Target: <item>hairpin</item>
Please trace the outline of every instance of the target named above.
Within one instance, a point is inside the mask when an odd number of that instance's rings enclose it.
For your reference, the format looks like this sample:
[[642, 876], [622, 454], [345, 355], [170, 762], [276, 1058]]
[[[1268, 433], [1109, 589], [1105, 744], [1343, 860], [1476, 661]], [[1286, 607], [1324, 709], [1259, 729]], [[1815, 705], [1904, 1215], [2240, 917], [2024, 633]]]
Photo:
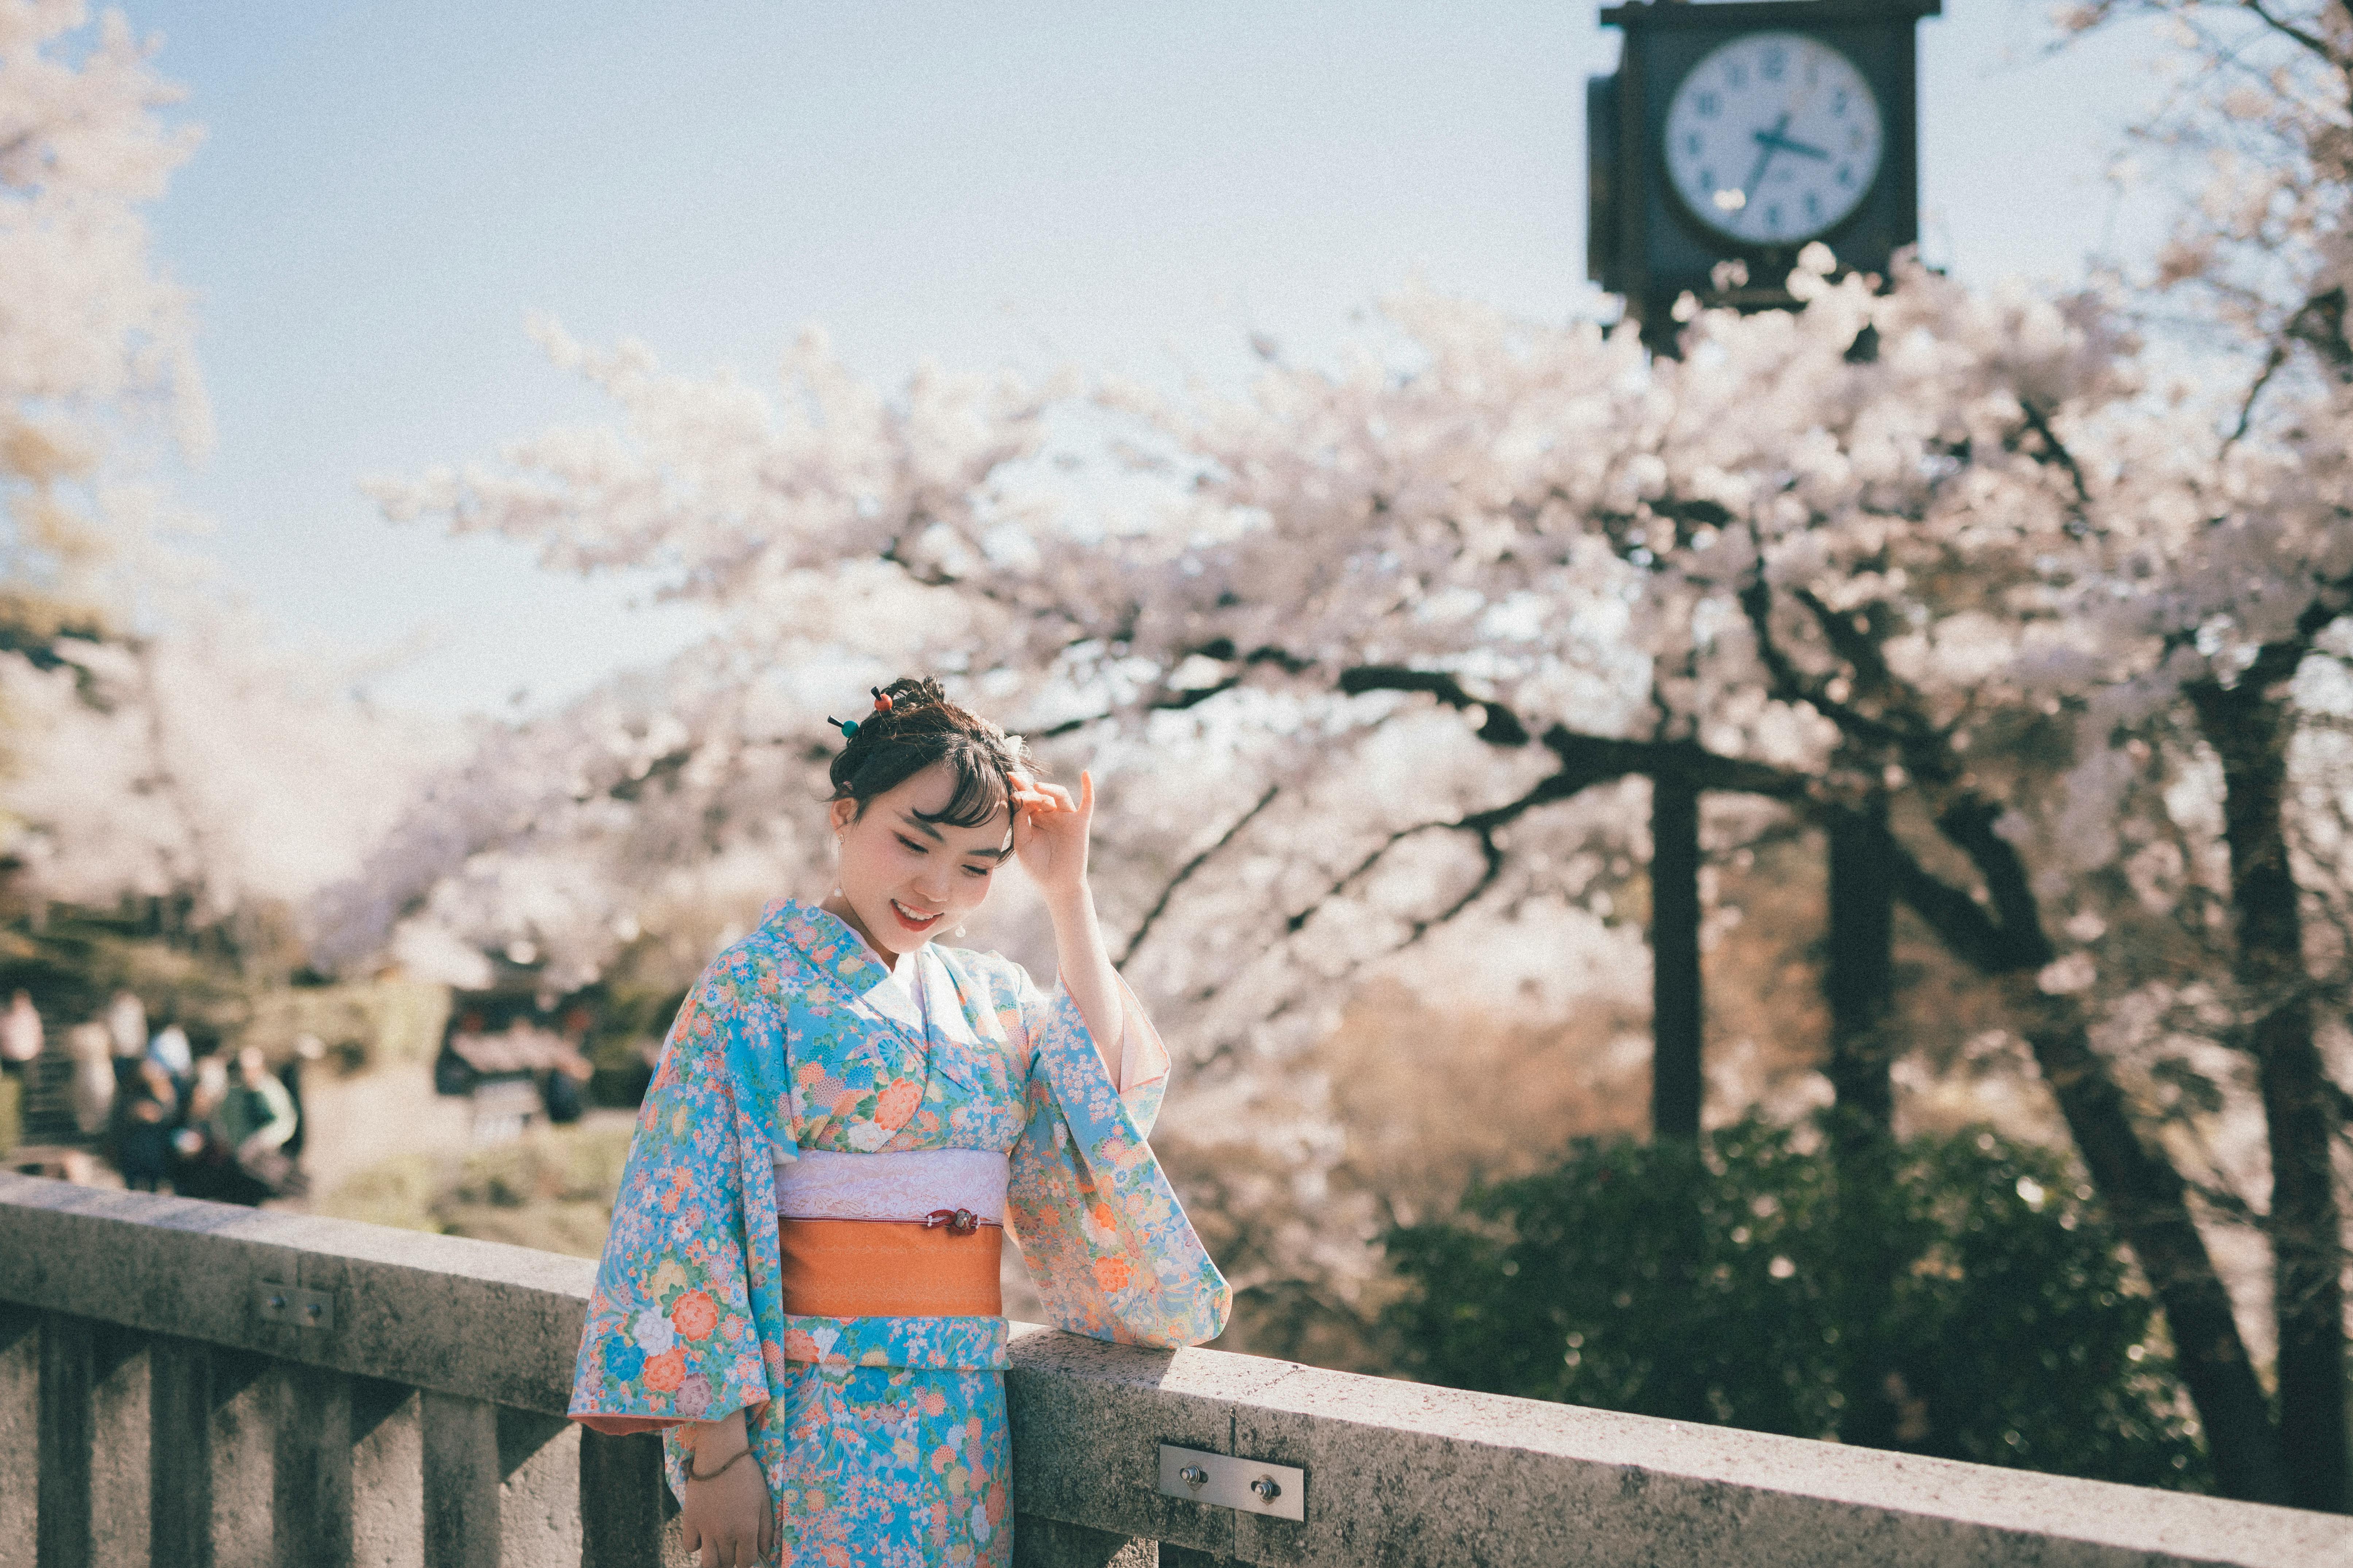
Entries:
[[[877, 688], [870, 688], [874, 700], [874, 712], [887, 714], [892, 710], [893, 700]], [[828, 715], [827, 722], [839, 728], [845, 739], [853, 738], [859, 732], [860, 725], [856, 721], [846, 721], [832, 720]]]

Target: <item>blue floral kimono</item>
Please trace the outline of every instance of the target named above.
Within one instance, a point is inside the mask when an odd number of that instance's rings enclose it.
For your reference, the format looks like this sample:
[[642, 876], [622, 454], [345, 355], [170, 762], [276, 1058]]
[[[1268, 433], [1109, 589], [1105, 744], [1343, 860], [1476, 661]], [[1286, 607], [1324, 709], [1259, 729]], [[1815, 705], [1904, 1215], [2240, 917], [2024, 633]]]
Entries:
[[[608, 1432], [715, 1419], [741, 1408], [776, 1509], [781, 1564], [1010, 1564], [1009, 1443], [1002, 1380], [1008, 1331], [1002, 1317], [815, 1318], [784, 1311], [775, 1166], [811, 1149], [851, 1153], [961, 1148], [1010, 1154], [1007, 1219], [1050, 1314], [1062, 1329], [1124, 1342], [1175, 1347], [1206, 1341], [1222, 1331], [1231, 1299], [1146, 1143], [1166, 1077], [1119, 1092], [1071, 997], [1042, 994], [1018, 964], [994, 954], [927, 946], [913, 956], [929, 995], [955, 999], [924, 1020], [856, 933], [829, 912], [786, 900], [709, 966], [674, 1023], [638, 1119], [578, 1354], [571, 1415]], [[673, 1431], [668, 1445], [671, 1487], [683, 1495], [685, 1452]], [[1131, 1032], [1150, 1026], [1123, 985]]]

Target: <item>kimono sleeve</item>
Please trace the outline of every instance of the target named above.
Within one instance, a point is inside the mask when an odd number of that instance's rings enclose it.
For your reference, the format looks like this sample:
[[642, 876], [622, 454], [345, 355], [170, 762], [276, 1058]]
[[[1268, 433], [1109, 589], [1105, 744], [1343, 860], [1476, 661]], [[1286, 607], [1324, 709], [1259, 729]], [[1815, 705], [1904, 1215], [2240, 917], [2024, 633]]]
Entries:
[[1122, 982], [1126, 1026], [1120, 1054], [1124, 1095], [1113, 1080], [1073, 1000], [1061, 988], [1046, 997], [1016, 968], [1017, 1009], [1032, 1054], [1026, 1092], [1027, 1121], [1012, 1152], [1007, 1217], [1049, 1314], [1063, 1330], [1122, 1342], [1171, 1347], [1204, 1342], [1222, 1331], [1230, 1306], [1230, 1289], [1208, 1255], [1145, 1139], [1166, 1086], [1167, 1058], [1139, 1002]]
[[661, 1428], [765, 1404], [772, 1391], [758, 1320], [781, 1312], [781, 1298], [765, 1312], [759, 1296], [777, 1289], [774, 1259], [752, 1255], [764, 1240], [774, 1252], [774, 1226], [746, 1227], [745, 1213], [774, 1212], [771, 1144], [748, 1106], [758, 1088], [739, 1082], [734, 1068], [748, 1058], [775, 1057], [783, 1028], [779, 1014], [762, 993], [757, 968], [744, 954], [730, 953], [713, 963], [679, 1012], [639, 1114], [586, 1319], [569, 1414], [597, 1431], [615, 1433]]

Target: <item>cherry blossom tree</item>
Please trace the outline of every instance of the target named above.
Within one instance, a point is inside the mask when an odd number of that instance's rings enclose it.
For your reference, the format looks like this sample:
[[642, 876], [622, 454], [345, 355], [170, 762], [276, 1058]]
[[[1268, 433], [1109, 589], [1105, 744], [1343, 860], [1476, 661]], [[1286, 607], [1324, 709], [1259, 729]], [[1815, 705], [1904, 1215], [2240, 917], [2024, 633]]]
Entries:
[[181, 95], [152, 69], [150, 54], [118, 12], [90, 28], [79, 0], [0, 0], [0, 274], [10, 281], [0, 312], [0, 514], [5, 514], [8, 616], [18, 637], [44, 637], [63, 625], [90, 626], [121, 612], [121, 547], [142, 535], [150, 508], [111, 490], [136, 478], [143, 433], [165, 428], [192, 454], [209, 443], [209, 416], [194, 359], [188, 300], [153, 258], [141, 210], [195, 146], [195, 130], [169, 122], [161, 111]]
[[8, 768], [0, 781], [0, 844], [22, 901], [111, 907], [130, 897], [181, 905], [194, 922], [216, 925], [269, 906], [290, 910], [356, 868], [362, 847], [381, 837], [414, 788], [413, 770], [440, 756], [438, 727], [374, 711], [350, 696], [345, 661], [281, 650], [170, 542], [172, 503], [154, 476], [159, 436], [195, 457], [210, 438], [187, 298], [154, 257], [141, 211], [195, 146], [199, 133], [164, 114], [179, 98], [120, 13], [92, 23], [74, 0], [0, 0], [0, 714]]
[[[2147, 316], [2207, 354], [2230, 403], [2206, 453], [2226, 482], [2207, 486], [2158, 541], [2157, 577], [2169, 592], [2154, 623], [2163, 662], [2154, 685], [2186, 698], [2203, 762], [2218, 775], [2224, 864], [2212, 920], [2230, 932], [2220, 994], [2202, 1004], [2214, 1016], [2186, 1034], [2226, 1047], [2221, 1060], [2244, 1068], [2266, 1132], [2263, 1157], [2241, 1182], [2237, 1215], [2258, 1229], [2272, 1256], [2281, 1449], [2288, 1497], [2313, 1507], [2348, 1507], [2340, 1151], [2348, 1102], [2324, 1059], [2345, 1009], [2348, 957], [2340, 840], [2345, 616], [2353, 605], [2353, 534], [2345, 508], [2344, 434], [2353, 405], [2353, 352], [2346, 334], [2348, 200], [2353, 193], [2353, 19], [2327, 4], [2098, 0], [2061, 10], [2061, 26], [2078, 32], [2128, 19], [2156, 19], [2176, 40], [2178, 86], [2139, 136], [2153, 155], [2195, 187], [2149, 281]], [[2210, 1078], [2183, 1068], [2204, 1093], [2216, 1093]]]
[[125, 897], [185, 902], [189, 921], [206, 926], [260, 907], [301, 910], [321, 888], [355, 874], [365, 847], [380, 840], [411, 803], [422, 774], [451, 752], [450, 738], [438, 722], [375, 710], [352, 698], [339, 664], [304, 651], [272, 648], [259, 626], [221, 611], [186, 612], [169, 635], [100, 641], [59, 637], [50, 668], [14, 653], [0, 656], [0, 704], [9, 715], [14, 768], [0, 791], [11, 820], [4, 841], [23, 894], [47, 901], [108, 909]]

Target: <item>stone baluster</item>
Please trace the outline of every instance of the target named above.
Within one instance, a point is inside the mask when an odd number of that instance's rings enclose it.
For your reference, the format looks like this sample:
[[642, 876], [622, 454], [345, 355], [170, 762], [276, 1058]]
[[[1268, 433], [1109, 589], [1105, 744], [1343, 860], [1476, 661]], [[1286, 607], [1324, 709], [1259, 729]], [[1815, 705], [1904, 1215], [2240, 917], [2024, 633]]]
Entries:
[[214, 1349], [196, 1342], [160, 1336], [150, 1345], [151, 1550], [153, 1562], [211, 1568], [220, 1561], [214, 1542]]
[[581, 1568], [653, 1568], [663, 1562], [666, 1493], [660, 1441], [649, 1434], [614, 1436], [584, 1430], [578, 1440], [578, 1481], [583, 1532]]
[[352, 1377], [343, 1373], [291, 1363], [277, 1363], [271, 1373], [279, 1386], [280, 1415], [272, 1458], [273, 1556], [279, 1568], [345, 1568], [353, 1562], [353, 1495]]
[[371, 1568], [425, 1568], [425, 1428], [420, 1391], [405, 1384], [356, 1376], [352, 1379], [352, 1527], [353, 1560]]
[[502, 1568], [577, 1568], [583, 1558], [580, 1439], [583, 1429], [566, 1418], [501, 1405], [497, 1410]]
[[500, 1568], [501, 1530], [498, 1411], [483, 1401], [428, 1391], [422, 1395], [424, 1542], [426, 1568]]
[[145, 1561], [148, 1555], [148, 1358], [144, 1335], [79, 1318], [49, 1312], [38, 1327], [36, 1561], [41, 1568], [92, 1568], [95, 1564]]
[[35, 1568], [37, 1484], [36, 1479], [40, 1461], [38, 1436], [39, 1343], [38, 1313], [20, 1308], [0, 1305], [0, 1568]]

